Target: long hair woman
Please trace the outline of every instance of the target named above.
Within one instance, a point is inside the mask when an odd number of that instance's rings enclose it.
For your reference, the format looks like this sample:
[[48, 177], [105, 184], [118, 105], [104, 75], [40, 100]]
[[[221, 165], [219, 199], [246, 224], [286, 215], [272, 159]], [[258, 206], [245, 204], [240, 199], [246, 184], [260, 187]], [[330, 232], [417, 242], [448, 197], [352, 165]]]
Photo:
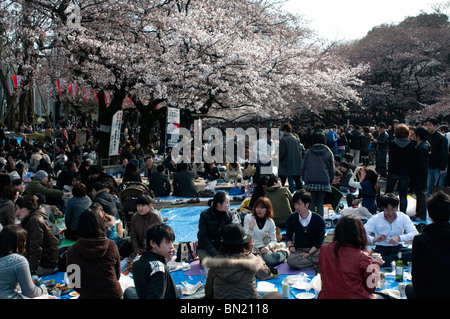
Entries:
[[319, 299], [371, 299], [375, 298], [374, 294], [379, 276], [380, 269], [384, 262], [379, 254], [374, 256], [367, 252], [367, 238], [365, 229], [361, 220], [357, 217], [353, 215], [347, 215], [340, 218], [335, 227], [334, 237], [332, 242], [321, 247], [319, 257], [319, 261], [322, 283], [322, 288], [318, 296]]
[[[378, 181], [378, 175], [375, 171], [371, 169], [367, 169], [363, 167], [358, 167], [353, 174], [349, 182], [349, 186], [355, 188], [359, 190], [359, 199], [354, 199], [352, 205], [356, 206], [360, 204], [368, 210], [372, 215], [377, 213], [377, 203], [379, 199], [380, 193], [380, 187]], [[361, 182], [354, 181], [359, 172], [360, 176], [359, 177]]]
[[267, 197], [260, 197], [256, 202], [252, 210], [252, 213], [245, 216], [244, 223], [244, 228], [247, 233], [254, 238], [254, 247], [258, 249], [267, 265], [270, 267], [274, 266], [284, 261], [287, 256], [287, 251], [279, 248], [284, 248], [276, 241], [276, 228], [275, 223], [272, 218], [273, 216], [273, 210], [271, 202]]

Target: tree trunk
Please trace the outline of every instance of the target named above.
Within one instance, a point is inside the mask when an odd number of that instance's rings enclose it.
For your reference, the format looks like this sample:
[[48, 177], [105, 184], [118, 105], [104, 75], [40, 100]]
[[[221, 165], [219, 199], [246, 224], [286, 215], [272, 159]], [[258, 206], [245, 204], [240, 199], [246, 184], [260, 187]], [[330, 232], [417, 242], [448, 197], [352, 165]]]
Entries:
[[152, 136], [152, 131], [159, 119], [165, 115], [167, 108], [162, 106], [160, 109], [156, 109], [157, 105], [163, 101], [160, 100], [150, 101], [146, 106], [139, 102], [132, 101], [135, 103], [136, 107], [140, 114], [139, 122], [140, 124], [139, 142], [144, 150], [147, 146], [151, 144]]
[[112, 99], [109, 105], [106, 104], [104, 91], [100, 91], [98, 94], [99, 110], [98, 124], [100, 125], [100, 129], [98, 133], [99, 144], [98, 153], [100, 163], [109, 157], [109, 149], [111, 132], [112, 118], [116, 112], [122, 109], [122, 102], [126, 95], [124, 89], [116, 89], [111, 95]]

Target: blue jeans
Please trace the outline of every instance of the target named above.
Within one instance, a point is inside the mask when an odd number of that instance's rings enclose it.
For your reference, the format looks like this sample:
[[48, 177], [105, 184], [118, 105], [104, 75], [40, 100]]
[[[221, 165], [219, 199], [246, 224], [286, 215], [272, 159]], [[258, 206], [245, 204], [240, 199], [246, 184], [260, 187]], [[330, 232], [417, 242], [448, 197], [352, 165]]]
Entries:
[[[428, 169], [428, 173], [427, 188], [428, 198], [432, 193], [432, 189], [434, 186], [438, 186], [442, 187], [444, 186], [445, 178], [446, 180], [447, 169], [446, 169], [444, 174], [440, 175], [440, 170], [438, 169]], [[439, 178], [439, 182], [437, 185], [438, 180]]]
[[285, 261], [287, 254], [286, 252], [282, 251], [273, 252], [272, 250], [269, 250], [269, 252], [262, 254], [261, 255], [268, 267], [271, 267], [279, 264]]

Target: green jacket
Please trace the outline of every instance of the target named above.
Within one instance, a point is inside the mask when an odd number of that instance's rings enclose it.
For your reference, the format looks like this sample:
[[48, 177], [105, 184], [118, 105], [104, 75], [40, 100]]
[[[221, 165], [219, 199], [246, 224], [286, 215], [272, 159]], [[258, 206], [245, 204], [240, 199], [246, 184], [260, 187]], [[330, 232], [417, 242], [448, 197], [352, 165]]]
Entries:
[[287, 187], [279, 186], [275, 185], [267, 188], [266, 197], [270, 199], [273, 207], [274, 215], [273, 219], [277, 227], [285, 228], [286, 221], [287, 219], [295, 209], [294, 207], [292, 194]]
[[25, 195], [34, 195], [38, 193], [45, 195], [47, 197], [59, 197], [63, 196], [63, 191], [61, 190], [55, 189], [51, 189], [46, 187], [38, 180], [33, 179], [28, 185], [25, 191]]

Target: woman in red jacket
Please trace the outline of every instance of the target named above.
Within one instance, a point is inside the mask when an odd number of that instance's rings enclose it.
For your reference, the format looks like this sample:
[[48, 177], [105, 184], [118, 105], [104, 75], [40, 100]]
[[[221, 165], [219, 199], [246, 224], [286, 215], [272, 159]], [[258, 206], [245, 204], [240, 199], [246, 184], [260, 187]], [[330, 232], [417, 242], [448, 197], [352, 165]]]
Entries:
[[333, 242], [322, 246], [320, 250], [319, 259], [320, 270], [322, 282], [322, 288], [318, 296], [319, 299], [369, 299], [373, 298], [380, 272], [380, 268], [384, 262], [381, 258], [381, 255], [373, 256], [366, 251], [367, 239], [365, 230], [362, 221], [357, 217], [352, 215], [342, 216], [336, 225]]

